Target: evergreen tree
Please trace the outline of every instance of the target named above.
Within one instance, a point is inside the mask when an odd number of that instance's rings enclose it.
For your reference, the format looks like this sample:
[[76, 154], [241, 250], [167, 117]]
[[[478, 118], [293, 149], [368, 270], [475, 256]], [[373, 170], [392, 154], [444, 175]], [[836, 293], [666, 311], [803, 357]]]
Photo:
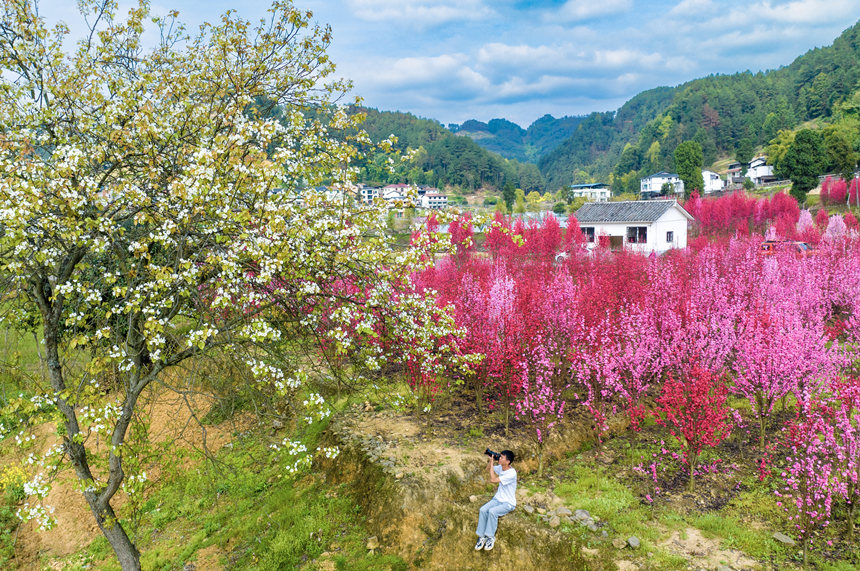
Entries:
[[794, 141], [789, 148], [781, 162], [781, 169], [792, 181], [791, 193], [801, 204], [805, 201], [807, 193], [818, 185], [818, 177], [824, 165], [825, 151], [820, 133], [806, 128], [797, 133]]
[[692, 141], [685, 141], [676, 148], [674, 155], [677, 172], [682, 181], [684, 182], [685, 192], [688, 195], [694, 190], [702, 191], [704, 186], [703, 175], [702, 177], [703, 155], [702, 148], [698, 142]]

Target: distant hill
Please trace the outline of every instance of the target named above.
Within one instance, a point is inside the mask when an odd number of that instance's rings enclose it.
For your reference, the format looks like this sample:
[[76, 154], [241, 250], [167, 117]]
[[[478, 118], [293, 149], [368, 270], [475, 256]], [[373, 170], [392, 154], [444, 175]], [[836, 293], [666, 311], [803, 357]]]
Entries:
[[572, 135], [554, 150], [540, 159], [538, 163], [550, 191], [571, 182], [578, 171], [601, 182], [608, 182], [611, 174], [615, 191], [638, 189], [638, 176], [661, 170], [674, 170], [673, 150], [684, 140], [696, 140], [702, 145], [707, 165], [720, 156], [732, 156], [744, 139], [758, 149], [774, 138], [780, 130], [793, 128], [809, 120], [830, 117], [836, 105], [848, 99], [857, 88], [860, 80], [860, 21], [843, 32], [830, 46], [811, 50], [787, 66], [766, 72], [708, 76], [673, 87], [658, 88], [641, 93], [626, 103], [615, 113], [592, 113], [581, 121]]
[[483, 187], [501, 188], [508, 182], [528, 192], [534, 190], [542, 192], [546, 186], [537, 165], [504, 158], [496, 153], [486, 149], [468, 137], [458, 137], [435, 120], [419, 118], [409, 113], [383, 111], [361, 107], [353, 107], [352, 112], [366, 114], [363, 127], [375, 144], [393, 134], [399, 139], [395, 147], [401, 153], [409, 149], [417, 151], [413, 160], [410, 164], [392, 173], [387, 170], [387, 157], [381, 155], [371, 156], [359, 163], [363, 182], [382, 184], [403, 182], [434, 185], [438, 187], [455, 186], [468, 193]]
[[493, 119], [486, 123], [475, 120], [469, 120], [460, 125], [449, 125], [449, 129], [459, 135], [468, 136], [484, 148], [497, 153], [504, 157], [524, 162], [536, 163], [542, 157], [557, 147], [566, 139], [572, 135], [584, 117], [580, 116], [566, 116], [558, 119], [548, 114], [535, 121], [526, 129], [506, 119]]

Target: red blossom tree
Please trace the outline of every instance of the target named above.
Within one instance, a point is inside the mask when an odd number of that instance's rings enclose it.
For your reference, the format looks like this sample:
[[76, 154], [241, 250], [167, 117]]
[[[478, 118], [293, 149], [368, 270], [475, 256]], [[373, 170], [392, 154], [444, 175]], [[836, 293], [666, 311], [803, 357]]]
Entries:
[[664, 384], [661, 396], [656, 400], [658, 407], [656, 412], [658, 423], [669, 427], [671, 435], [681, 444], [683, 451], [682, 456], [689, 469], [689, 491], [695, 491], [695, 473], [700, 456], [705, 447], [714, 447], [723, 441], [731, 432], [730, 414], [731, 410], [726, 404], [728, 389], [724, 379], [695, 363], [686, 373], [676, 377], [671, 375]]

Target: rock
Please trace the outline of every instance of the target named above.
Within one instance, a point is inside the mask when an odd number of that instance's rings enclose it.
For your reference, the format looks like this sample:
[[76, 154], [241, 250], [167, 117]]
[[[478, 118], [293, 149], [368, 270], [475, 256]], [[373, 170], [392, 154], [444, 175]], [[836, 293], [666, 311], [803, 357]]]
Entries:
[[616, 538], [612, 540], [612, 545], [617, 549], [623, 549], [627, 546], [627, 542], [624, 539], [620, 538]]
[[719, 565], [716, 569], [716, 571], [731, 571], [733, 570], [729, 567], [725, 565]]
[[283, 428], [284, 426], [283, 422], [275, 418], [272, 422], [272, 428], [276, 430]]
[[775, 532], [772, 536], [775, 540], [787, 545], [795, 545], [795, 541], [791, 538], [784, 534], [780, 532]]
[[403, 474], [402, 472], [398, 472], [395, 474], [395, 478], [398, 479], [399, 479], [403, 478]]
[[367, 550], [373, 551], [379, 547], [379, 542], [377, 536], [373, 536], [368, 539], [366, 546]]
[[597, 532], [599, 528], [598, 527], [594, 522], [592, 519], [590, 522], [586, 524], [586, 526], [589, 530], [593, 532]]
[[572, 511], [565, 507], [560, 507], [555, 510], [556, 515], [561, 516], [568, 516], [572, 515]]
[[546, 510], [543, 508], [538, 507], [537, 510], [538, 513], [542, 515], [545, 514], [546, 514]]
[[608, 537], [608, 532], [606, 530], [602, 530], [601, 532], [601, 536], [605, 538]]
[[470, 503], [475, 503], [477, 500], [478, 499], [476, 495], [470, 495], [469, 498]]
[[555, 528], [559, 527], [561, 521], [559, 517], [559, 516], [555, 515], [550, 519], [549, 524], [550, 527]]
[[582, 521], [587, 519], [591, 519], [590, 513], [586, 510], [582, 509], [577, 509], [574, 513], [574, 518], [578, 520], [578, 521]]
[[634, 549], [638, 549], [640, 546], [640, 540], [635, 536], [630, 536], [632, 537], [628, 538], [627, 543], [630, 547]]
[[529, 514], [533, 514], [535, 511], [534, 507], [530, 505], [527, 504], [523, 506], [523, 511], [524, 511]]
[[591, 549], [584, 547], [581, 548], [581, 553], [585, 556], [591, 558], [596, 557], [600, 554], [598, 549]]

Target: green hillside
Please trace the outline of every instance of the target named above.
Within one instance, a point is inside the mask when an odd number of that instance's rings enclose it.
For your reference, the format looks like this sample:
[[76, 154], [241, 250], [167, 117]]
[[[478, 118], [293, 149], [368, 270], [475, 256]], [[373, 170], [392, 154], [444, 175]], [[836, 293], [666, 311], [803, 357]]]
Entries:
[[811, 50], [786, 67], [759, 73], [744, 72], [731, 75], [714, 75], [688, 82], [673, 88], [660, 88], [640, 93], [614, 113], [593, 113], [580, 123], [574, 134], [554, 151], [542, 158], [538, 163], [550, 190], [570, 182], [576, 172], [581, 171], [591, 178], [607, 182], [611, 177], [615, 191], [629, 189], [642, 173], [674, 169], [673, 153], [678, 144], [686, 140], [695, 140], [703, 147], [705, 164], [709, 164], [721, 156], [733, 156], [742, 142], [760, 149], [778, 135], [780, 129], [792, 129], [810, 120], [830, 118], [841, 102], [847, 101], [858, 87], [860, 68], [857, 62], [860, 49], [860, 22], [841, 34], [831, 46]]
[[363, 127], [375, 144], [393, 134], [398, 140], [395, 147], [399, 152], [416, 151], [414, 157], [408, 164], [398, 167], [393, 173], [388, 170], [388, 157], [384, 155], [371, 155], [359, 163], [362, 181], [375, 184], [405, 183], [427, 184], [442, 188], [446, 186], [458, 187], [467, 193], [483, 187], [501, 188], [509, 182], [527, 192], [544, 190], [545, 183], [537, 165], [505, 158], [484, 148], [470, 138], [457, 136], [436, 121], [416, 117], [410, 113], [382, 111], [368, 108], [354, 108], [353, 113], [363, 112], [366, 116]]
[[493, 119], [486, 123], [470, 119], [461, 125], [449, 125], [450, 129], [458, 134], [468, 136], [484, 148], [508, 158], [524, 162], [536, 163], [539, 159], [556, 148], [574, 133], [584, 116], [566, 116], [558, 119], [548, 114], [534, 121], [527, 129], [505, 119]]

